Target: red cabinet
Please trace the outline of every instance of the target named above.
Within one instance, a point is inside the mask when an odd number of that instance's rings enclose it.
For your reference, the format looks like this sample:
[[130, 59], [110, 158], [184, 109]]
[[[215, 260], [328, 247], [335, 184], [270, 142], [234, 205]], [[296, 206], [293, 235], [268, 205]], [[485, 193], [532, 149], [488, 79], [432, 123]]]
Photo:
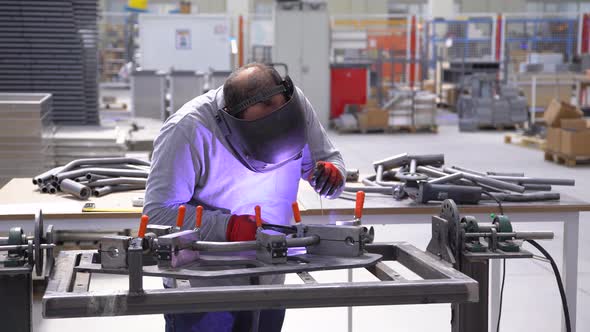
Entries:
[[335, 118], [339, 116], [343, 113], [345, 104], [366, 104], [367, 100], [368, 80], [368, 65], [363, 65], [338, 64], [331, 66], [331, 102], [330, 119]]

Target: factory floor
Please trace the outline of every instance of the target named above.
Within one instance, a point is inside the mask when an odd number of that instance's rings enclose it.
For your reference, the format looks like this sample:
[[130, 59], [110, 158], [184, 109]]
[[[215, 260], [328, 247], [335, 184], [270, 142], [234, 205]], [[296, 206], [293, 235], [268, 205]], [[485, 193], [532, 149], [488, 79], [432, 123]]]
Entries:
[[[331, 139], [340, 148], [348, 168], [359, 168], [362, 174], [372, 172], [371, 161], [403, 152], [416, 154], [427, 153], [444, 153], [448, 165], [458, 165], [482, 171], [523, 171], [529, 176], [574, 178], [577, 186], [557, 188], [561, 192], [590, 201], [590, 165], [570, 168], [544, 161], [542, 151], [505, 144], [503, 140], [504, 132], [488, 131], [473, 133], [459, 133], [453, 115], [442, 112], [440, 122], [439, 134], [395, 134], [341, 135], [331, 132]], [[509, 260], [507, 264], [507, 272], [501, 330], [505, 332], [522, 331], [551, 332], [560, 331], [561, 308], [558, 290], [549, 264], [538, 260]], [[353, 331], [378, 331], [417, 332], [450, 331], [450, 304], [361, 307], [354, 308]], [[139, 329], [144, 332], [164, 331], [164, 321], [161, 315], [130, 317], [41, 320], [41, 305], [37, 302], [35, 307], [34, 320], [35, 331], [53, 332], [68, 331], [100, 332]], [[283, 332], [305, 331], [346, 331], [347, 321], [346, 308], [287, 310]], [[582, 213], [581, 218], [580, 233], [577, 331], [590, 331], [590, 213]], [[407, 241], [424, 250], [430, 237], [430, 224], [421, 225], [377, 226], [375, 241]], [[555, 240], [541, 242], [561, 266], [563, 230], [559, 223], [545, 223], [538, 225], [528, 224], [516, 224], [516, 228], [522, 230], [550, 230], [555, 232]], [[110, 276], [100, 276], [93, 279], [93, 289], [125, 288], [128, 284], [125, 278]], [[346, 281], [346, 272], [320, 272], [311, 274], [320, 282]], [[145, 282], [145, 287], [161, 288], [161, 281], [155, 277]], [[366, 272], [356, 271], [354, 280], [367, 280], [371, 278]], [[288, 276], [287, 283], [301, 283], [297, 276]], [[403, 218], [403, 216], [391, 216], [391, 218]]]

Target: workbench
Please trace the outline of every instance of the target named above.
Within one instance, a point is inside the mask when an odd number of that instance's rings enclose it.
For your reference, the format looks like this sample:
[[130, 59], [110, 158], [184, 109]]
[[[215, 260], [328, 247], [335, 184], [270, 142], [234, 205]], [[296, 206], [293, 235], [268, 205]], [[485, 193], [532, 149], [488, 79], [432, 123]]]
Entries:
[[[44, 194], [39, 192], [29, 178], [18, 178], [12, 180], [0, 190], [0, 231], [4, 232], [14, 225], [22, 225], [27, 232], [32, 232], [34, 210], [42, 208], [46, 225], [53, 224], [57, 230], [67, 229], [76, 230], [106, 230], [137, 229], [141, 213], [139, 208], [133, 212], [82, 212], [84, 202], [69, 196]], [[532, 222], [536, 223], [553, 222], [562, 222], [564, 228], [563, 275], [573, 329], [575, 332], [577, 291], [579, 228], [580, 212], [590, 211], [590, 203], [562, 194], [560, 201], [551, 202], [503, 203], [504, 212], [511, 218], [512, 222]], [[408, 200], [398, 201], [386, 196], [367, 193], [362, 221], [368, 225], [430, 224], [432, 215], [439, 214], [441, 204], [414, 204]], [[308, 184], [302, 182], [299, 190], [298, 201], [304, 223], [325, 223], [329, 220], [352, 219], [354, 203], [354, 195], [344, 193], [349, 199], [321, 200]], [[143, 195], [143, 190], [112, 194], [99, 198], [93, 197], [88, 201], [96, 203], [96, 208], [132, 209], [132, 199]], [[497, 317], [501, 276], [500, 260], [492, 260], [492, 275], [490, 281], [491, 317]], [[485, 202], [478, 205], [463, 205], [458, 207], [462, 215], [472, 215], [481, 220], [488, 220], [490, 213], [500, 213], [496, 202]], [[495, 331], [496, 319], [491, 319], [491, 328]], [[352, 272], [349, 271], [349, 280], [352, 281]], [[352, 316], [349, 309], [349, 323]], [[429, 232], [425, 237], [431, 237]]]

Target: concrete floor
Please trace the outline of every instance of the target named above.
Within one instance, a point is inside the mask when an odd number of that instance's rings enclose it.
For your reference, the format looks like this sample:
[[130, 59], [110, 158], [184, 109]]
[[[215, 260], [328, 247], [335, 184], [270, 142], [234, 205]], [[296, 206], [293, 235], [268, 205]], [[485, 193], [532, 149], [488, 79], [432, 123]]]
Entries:
[[[443, 112], [440, 121], [442, 125], [438, 134], [399, 134], [339, 135], [331, 132], [332, 141], [340, 148], [349, 168], [357, 168], [366, 173], [371, 172], [371, 161], [403, 152], [416, 153], [445, 153], [447, 163], [480, 170], [525, 171], [528, 176], [562, 177], [576, 179], [576, 187], [561, 187], [559, 191], [590, 201], [590, 167], [584, 166], [569, 168], [544, 161], [541, 151], [503, 143], [503, 132], [492, 131], [472, 133], [459, 133], [453, 116]], [[514, 260], [508, 262], [501, 331], [509, 332], [524, 331], [550, 332], [559, 331], [561, 308], [556, 284], [548, 263], [535, 260]], [[370, 331], [393, 330], [400, 332], [437, 331], [450, 331], [450, 305], [413, 305], [392, 307], [383, 306], [354, 308], [353, 331]], [[140, 329], [144, 332], [163, 331], [163, 318], [158, 315], [134, 317], [41, 320], [39, 303], [34, 314], [36, 331], [119, 331], [125, 329]], [[283, 331], [346, 331], [346, 308], [288, 310]], [[578, 300], [578, 331], [590, 331], [590, 213], [583, 213], [581, 217], [580, 234]], [[424, 249], [430, 237], [430, 225], [378, 226], [376, 230], [376, 241], [406, 241]], [[556, 240], [542, 242], [561, 265], [563, 231], [559, 223], [545, 223], [539, 227], [532, 224], [521, 225], [519, 229], [536, 230], [550, 230], [556, 232]], [[126, 286], [126, 280], [100, 277], [93, 280], [95, 289], [112, 287], [116, 285]], [[346, 276], [344, 272], [311, 273], [320, 282], [345, 280]], [[367, 280], [372, 277], [365, 271], [355, 271], [355, 280]], [[153, 279], [145, 283], [153, 287], [160, 287], [159, 279]], [[287, 283], [301, 282], [295, 277], [289, 277]]]

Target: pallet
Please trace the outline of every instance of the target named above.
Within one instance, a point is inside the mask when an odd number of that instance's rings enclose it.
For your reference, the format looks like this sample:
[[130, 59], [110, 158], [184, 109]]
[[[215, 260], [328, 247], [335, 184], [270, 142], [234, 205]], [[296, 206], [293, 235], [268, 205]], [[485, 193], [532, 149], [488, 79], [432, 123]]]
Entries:
[[550, 161], [554, 162], [558, 164], [563, 164], [569, 167], [574, 167], [580, 164], [590, 164], [590, 156], [573, 156], [547, 150], [544, 150], [544, 158], [546, 161]]
[[433, 125], [431, 126], [392, 126], [384, 128], [380, 128], [346, 129], [335, 129], [340, 134], [345, 134], [360, 133], [364, 134], [371, 133], [384, 133], [388, 134], [399, 133], [438, 133], [438, 125]]
[[414, 126], [408, 125], [410, 126], [392, 126], [388, 127], [387, 132], [390, 133], [404, 132], [415, 133], [425, 133], [423, 132], [432, 133], [438, 133], [438, 126], [436, 125], [422, 126]]
[[508, 144], [513, 144], [536, 149], [546, 150], [546, 140], [539, 137], [533, 136], [527, 136], [519, 134], [508, 134], [504, 136], [504, 142]]

